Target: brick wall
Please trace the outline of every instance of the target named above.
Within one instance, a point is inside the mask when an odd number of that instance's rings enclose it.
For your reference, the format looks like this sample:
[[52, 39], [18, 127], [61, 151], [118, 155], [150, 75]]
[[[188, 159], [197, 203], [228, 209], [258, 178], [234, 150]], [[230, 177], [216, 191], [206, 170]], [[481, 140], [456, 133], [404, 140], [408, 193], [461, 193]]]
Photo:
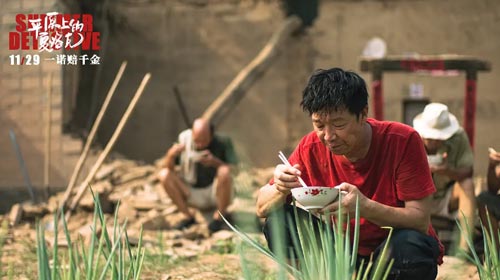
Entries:
[[[67, 184], [67, 179], [77, 157], [81, 146], [80, 142], [62, 134], [62, 106], [63, 96], [61, 88], [62, 68], [50, 59], [54, 58], [59, 52], [39, 52], [35, 50], [9, 50], [9, 40], [8, 33], [15, 30], [15, 14], [44, 13], [56, 11], [64, 14], [62, 6], [54, 0], [2, 0], [0, 4], [0, 56], [2, 60], [0, 64], [0, 188], [3, 192], [13, 191], [25, 191], [27, 182], [21, 170], [12, 141], [9, 136], [9, 131], [14, 132], [23, 158], [28, 176], [37, 194], [40, 195], [47, 179], [51, 188], [61, 188]], [[28, 55], [41, 57], [38, 65], [16, 65], [16, 55], [25, 58], [24, 63], [26, 64]], [[50, 158], [50, 165], [48, 177], [44, 173], [45, 159], [48, 154]], [[50, 150], [46, 145], [50, 122]], [[47, 119], [49, 107], [51, 111], [51, 119]], [[53, 78], [49, 86], [49, 76]], [[51, 100], [49, 104], [49, 92], [51, 92]]]

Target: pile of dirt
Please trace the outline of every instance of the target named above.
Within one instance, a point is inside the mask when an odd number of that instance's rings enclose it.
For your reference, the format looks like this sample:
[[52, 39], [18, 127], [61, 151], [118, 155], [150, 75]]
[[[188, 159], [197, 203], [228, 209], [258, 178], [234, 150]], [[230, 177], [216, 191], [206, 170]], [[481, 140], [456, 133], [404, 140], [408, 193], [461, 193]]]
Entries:
[[[204, 212], [196, 211], [196, 224], [184, 230], [176, 230], [175, 227], [183, 218], [164, 190], [156, 175], [159, 170], [159, 166], [140, 163], [135, 161], [124, 159], [117, 159], [103, 165], [96, 174], [94, 179], [68, 220], [67, 224], [72, 240], [79, 238], [89, 243], [93, 232], [94, 196], [99, 199], [101, 207], [108, 222], [107, 226], [110, 231], [113, 227], [114, 214], [116, 211], [118, 223], [122, 224], [127, 220], [127, 233], [132, 243], [138, 242], [141, 228], [143, 229], [143, 243], [147, 246], [156, 247], [161, 246], [167, 249], [162, 253], [174, 258], [189, 259], [209, 251], [221, 251], [216, 247], [228, 242], [233, 243], [236, 235], [227, 227], [223, 230], [211, 235], [208, 230], [207, 223], [210, 219], [213, 211]], [[49, 198], [48, 202], [34, 204], [30, 201], [13, 205], [9, 213], [0, 218], [4, 221], [8, 221], [9, 225], [5, 246], [15, 246], [5, 251], [16, 252], [15, 244], [21, 241], [36, 243], [35, 223], [39, 220], [43, 222], [46, 240], [50, 247], [56, 242], [61, 246], [67, 246], [64, 237], [54, 241], [54, 216], [64, 196], [64, 192], [59, 192]], [[251, 232], [260, 232], [260, 223], [255, 214], [254, 199], [251, 194], [257, 189], [259, 184], [263, 184], [272, 170], [258, 169], [260, 170], [242, 171], [235, 179], [235, 186], [238, 195], [229, 209], [233, 214], [233, 223], [238, 223], [240, 227]], [[10, 257], [4, 254], [2, 262], [9, 261]], [[158, 232], [161, 232], [162, 240], [158, 240]], [[64, 236], [60, 228], [58, 236]]]

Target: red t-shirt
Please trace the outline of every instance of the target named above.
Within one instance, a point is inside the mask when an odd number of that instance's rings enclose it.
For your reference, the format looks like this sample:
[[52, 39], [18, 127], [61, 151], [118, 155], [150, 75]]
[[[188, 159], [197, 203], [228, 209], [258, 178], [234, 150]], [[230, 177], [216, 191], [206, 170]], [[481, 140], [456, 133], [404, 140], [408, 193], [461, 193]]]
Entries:
[[[413, 128], [397, 122], [378, 121], [373, 119], [367, 119], [372, 128], [372, 141], [366, 157], [353, 163], [342, 156], [333, 154], [319, 139], [315, 132], [311, 132], [302, 139], [289, 159], [292, 165], [298, 163], [301, 167], [301, 176], [307, 185], [326, 186], [335, 186], [345, 182], [355, 185], [368, 198], [383, 204], [396, 207], [404, 207], [404, 201], [421, 199], [432, 194], [436, 191], [430, 172], [423, 143], [419, 135]], [[383, 229], [361, 217], [360, 221], [359, 250], [359, 255], [368, 255], [375, 250], [388, 235], [388, 230]], [[427, 233], [437, 239], [440, 247], [440, 256], [437, 263], [442, 263], [442, 256], [444, 252], [444, 248], [433, 229], [430, 225]], [[351, 229], [355, 222], [351, 219]]]

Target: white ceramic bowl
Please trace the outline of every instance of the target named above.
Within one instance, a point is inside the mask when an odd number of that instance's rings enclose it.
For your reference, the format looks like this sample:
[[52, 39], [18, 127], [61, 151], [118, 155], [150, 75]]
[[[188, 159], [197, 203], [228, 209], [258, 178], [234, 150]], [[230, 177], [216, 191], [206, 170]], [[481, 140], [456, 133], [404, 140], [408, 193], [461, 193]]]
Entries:
[[442, 154], [436, 154], [432, 155], [427, 155], [427, 157], [429, 165], [439, 165], [443, 162], [443, 158]]
[[190, 158], [195, 162], [197, 162], [201, 160], [205, 153], [204, 151], [190, 151]]
[[315, 186], [310, 186], [306, 188], [302, 187], [295, 188], [291, 190], [292, 195], [298, 203], [299, 203], [307, 210], [311, 209], [315, 209], [322, 208], [332, 202], [337, 198], [339, 190], [336, 188], [331, 187]]

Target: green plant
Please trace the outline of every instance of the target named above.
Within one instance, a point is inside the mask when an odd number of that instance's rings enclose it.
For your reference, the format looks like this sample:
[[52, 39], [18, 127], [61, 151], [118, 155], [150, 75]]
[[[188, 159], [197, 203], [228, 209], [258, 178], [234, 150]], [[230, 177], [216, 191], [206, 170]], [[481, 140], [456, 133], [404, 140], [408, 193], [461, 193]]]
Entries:
[[4, 273], [2, 269], [3, 265], [2, 266], [2, 261], [3, 249], [8, 232], [8, 222], [7, 220], [3, 220], [0, 229], [0, 277], [3, 276]]
[[[461, 233], [465, 234], [468, 247], [470, 251], [470, 255], [462, 252], [463, 256], [476, 266], [480, 279], [485, 280], [500, 279], [500, 263], [498, 251], [499, 244], [496, 244], [496, 240], [500, 237], [500, 232], [495, 232], [492, 228], [491, 222], [488, 211], [486, 212], [488, 223], [488, 230], [481, 222], [481, 228], [484, 241], [483, 245], [484, 257], [480, 258], [476, 251], [474, 244], [471, 238], [471, 228], [466, 219], [463, 213], [462, 214], [466, 227], [465, 229], [461, 227], [460, 223], [457, 218], [456, 222]], [[496, 234], [497, 238], [493, 238]]]
[[239, 242], [236, 246], [237, 252], [240, 256], [240, 263], [243, 274], [245, 277], [245, 279], [260, 279], [265, 280], [278, 279], [277, 273], [265, 270], [261, 263], [261, 259], [255, 257], [257, 250], [252, 246], [247, 243], [243, 242]]
[[[294, 212], [297, 228], [298, 236], [291, 236], [295, 248], [302, 248], [296, 255], [297, 262], [286, 260], [285, 242], [277, 242], [275, 254], [235, 226], [231, 225], [228, 221], [224, 219], [228, 226], [241, 237], [243, 241], [273, 260], [280, 266], [276, 279], [288, 279], [288, 275], [292, 275], [296, 279], [302, 280], [323, 279], [336, 279], [340, 280], [351, 279], [386, 279], [394, 261], [388, 260], [387, 243], [374, 264], [372, 260], [367, 264], [362, 263], [356, 272], [356, 263], [359, 235], [359, 204], [356, 205], [354, 233], [354, 239], [351, 248], [350, 239], [350, 228], [348, 222], [344, 231], [345, 221], [349, 221], [349, 216], [345, 217], [342, 213], [342, 209], [338, 210], [336, 222], [331, 222], [328, 212], [326, 222], [320, 224], [319, 234], [315, 234], [311, 213], [306, 221], [299, 219], [294, 201]], [[273, 229], [274, 240], [283, 241], [282, 227], [275, 225]], [[247, 265], [242, 261], [243, 274], [246, 279], [251, 279]], [[389, 228], [389, 240], [392, 234], [392, 228]]]
[[163, 231], [159, 230], [161, 231], [158, 231], [157, 238], [158, 250], [159, 260], [160, 264], [164, 264], [166, 257], [164, 253], [165, 249]]
[[235, 243], [231, 240], [217, 240], [212, 246], [212, 247], [211, 251], [218, 254], [222, 255], [223, 254], [229, 254], [234, 253], [236, 249], [235, 247]]
[[[103, 213], [98, 197], [93, 194], [95, 207], [94, 211], [91, 240], [87, 250], [81, 237], [76, 243], [71, 239], [66, 222], [64, 211], [60, 211], [60, 215], [54, 214], [54, 246], [52, 250], [52, 259], [49, 258], [49, 250], [45, 241], [45, 233], [43, 224], [38, 221], [36, 226], [37, 232], [37, 244], [38, 278], [41, 279], [139, 279], [145, 255], [145, 251], [142, 247], [142, 228], [140, 233], [139, 242], [137, 248], [133, 250], [129, 241], [126, 229], [126, 221], [120, 226], [117, 221], [119, 202], [114, 216], [113, 231], [111, 237], [106, 226], [106, 219]], [[60, 253], [58, 243], [58, 224], [62, 222], [63, 230], [68, 246], [67, 252], [60, 257]], [[100, 237], [97, 230], [99, 226], [101, 230]]]

